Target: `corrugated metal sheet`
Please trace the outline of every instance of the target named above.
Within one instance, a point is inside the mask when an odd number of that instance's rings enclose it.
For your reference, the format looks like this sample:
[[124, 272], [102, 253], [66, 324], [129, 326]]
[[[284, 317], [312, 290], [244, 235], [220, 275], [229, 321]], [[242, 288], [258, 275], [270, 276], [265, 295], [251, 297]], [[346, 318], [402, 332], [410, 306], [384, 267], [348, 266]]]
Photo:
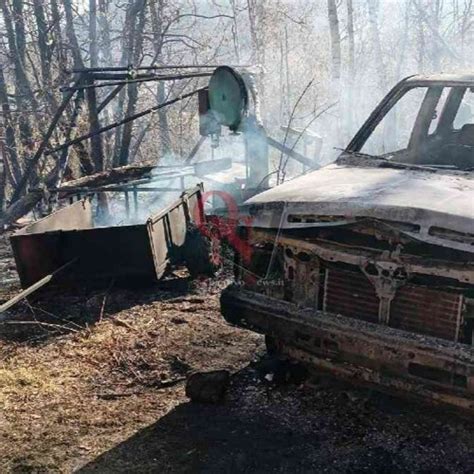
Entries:
[[392, 302], [391, 308], [390, 325], [392, 327], [406, 330], [450, 340], [458, 340], [460, 324], [461, 325], [462, 295], [435, 289], [412, 285], [405, 285], [398, 291], [396, 296]]
[[326, 270], [325, 288], [324, 297], [324, 310], [350, 317], [370, 322], [378, 322], [378, 317], [379, 299], [372, 284], [362, 273], [359, 273], [331, 268]]

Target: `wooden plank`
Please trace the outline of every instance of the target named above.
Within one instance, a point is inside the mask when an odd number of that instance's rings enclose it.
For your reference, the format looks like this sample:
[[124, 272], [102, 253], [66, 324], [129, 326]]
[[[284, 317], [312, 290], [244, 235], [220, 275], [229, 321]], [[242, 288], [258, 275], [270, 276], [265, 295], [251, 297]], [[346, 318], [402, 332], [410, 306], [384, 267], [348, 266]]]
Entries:
[[314, 162], [314, 161], [283, 144], [270, 137], [267, 137], [268, 143], [271, 146], [282, 152], [290, 157], [306, 166], [307, 166], [313, 169], [320, 168], [320, 165]]
[[43, 287], [53, 280], [58, 274], [64, 270], [69, 267], [79, 259], [75, 258], [62, 266], [53, 272], [32, 285], [15, 296], [5, 303], [0, 306], [0, 315], [12, 307], [16, 304], [30, 295], [39, 289]]

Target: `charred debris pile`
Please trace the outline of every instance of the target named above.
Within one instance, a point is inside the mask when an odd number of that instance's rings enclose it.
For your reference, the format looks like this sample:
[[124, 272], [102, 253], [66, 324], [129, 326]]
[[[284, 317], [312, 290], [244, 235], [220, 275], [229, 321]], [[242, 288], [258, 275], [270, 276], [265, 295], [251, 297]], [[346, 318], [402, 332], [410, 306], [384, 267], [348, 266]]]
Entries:
[[[109, 281], [113, 279], [128, 282], [159, 280], [172, 266], [185, 265], [192, 275], [212, 274], [219, 262], [219, 241], [227, 235], [221, 235], [221, 217], [211, 216], [213, 208], [224, 205], [233, 215], [239, 202], [269, 187], [269, 146], [274, 147], [281, 155], [300, 163], [304, 170], [316, 166], [315, 161], [267, 135], [259, 119], [257, 92], [251, 74], [242, 68], [190, 65], [129, 68], [91, 68], [74, 70], [75, 78], [72, 85], [63, 88], [64, 98], [52, 120], [47, 133], [29, 162], [12, 198], [12, 204], [0, 223], [5, 227], [39, 206], [55, 211], [16, 232], [10, 239], [23, 292], [0, 306], [0, 312], [4, 312], [18, 302], [54, 282], [56, 287], [76, 281]], [[103, 134], [194, 95], [198, 97], [200, 137], [187, 157], [181, 160], [155, 160], [113, 168], [70, 181], [65, 180], [68, 148], [86, 141], [90, 142], [90, 153], [96, 169], [104, 169]], [[183, 94], [105, 127], [100, 127], [99, 114], [126, 84], [210, 77], [208, 85]], [[52, 147], [48, 144], [67, 106], [79, 94], [85, 94], [88, 103], [90, 124], [88, 133]], [[215, 159], [213, 151], [208, 159], [196, 160], [196, 155], [207, 138], [211, 141], [211, 151], [218, 147], [224, 126], [240, 141], [240, 152], [228, 158]], [[43, 156], [61, 156], [41, 187], [33, 187], [35, 170]], [[105, 87], [112, 91], [98, 104], [95, 90]], [[226, 224], [227, 233], [234, 231]]]
[[[210, 72], [195, 73], [210, 77], [208, 86], [185, 94], [102, 129], [91, 120], [91, 132], [50, 150], [58, 152], [79, 140], [94, 139], [103, 132], [194, 94], [198, 95], [200, 139], [183, 163], [153, 163], [114, 169], [59, 186], [48, 183], [49, 191], [60, 201], [66, 198], [71, 204], [17, 232], [11, 239], [23, 292], [0, 307], [0, 312], [59, 277], [61, 282], [98, 279], [132, 282], [161, 279], [169, 268], [185, 264], [191, 275], [212, 274], [221, 261], [220, 242], [229, 241], [235, 253], [233, 263], [235, 283], [224, 290], [220, 298], [222, 315], [229, 323], [266, 335], [267, 350], [275, 356], [295, 360], [343, 378], [474, 414], [474, 292], [473, 223], [474, 115], [464, 106], [473, 100], [474, 75], [408, 77], [389, 92], [335, 162], [323, 168], [317, 162], [268, 136], [258, 114], [258, 95], [250, 76], [223, 65]], [[240, 137], [243, 151], [222, 160], [193, 161], [206, 137], [218, 147], [224, 127]], [[283, 180], [289, 158], [302, 167], [302, 175], [272, 189], [272, 174]], [[127, 81], [167, 80], [167, 75], [124, 77], [112, 73], [117, 88]], [[392, 127], [391, 109], [404, 106], [415, 120], [400, 120], [399, 129]], [[35, 204], [37, 190], [32, 190], [18, 201], [18, 210]], [[281, 152], [280, 166], [271, 172], [269, 146]], [[109, 72], [87, 70], [95, 79], [110, 80]], [[67, 93], [93, 86], [79, 83], [67, 89]], [[418, 101], [412, 100], [412, 90], [417, 92]]]

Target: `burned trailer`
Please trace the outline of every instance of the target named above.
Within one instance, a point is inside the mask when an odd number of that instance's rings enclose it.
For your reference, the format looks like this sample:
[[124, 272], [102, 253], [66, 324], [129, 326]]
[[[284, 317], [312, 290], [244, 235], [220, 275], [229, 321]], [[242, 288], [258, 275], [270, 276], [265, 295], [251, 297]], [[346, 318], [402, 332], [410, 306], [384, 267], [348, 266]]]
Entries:
[[100, 282], [112, 280], [126, 284], [160, 279], [171, 265], [186, 265], [192, 273], [206, 273], [212, 269], [207, 246], [197, 228], [205, 219], [202, 199], [203, 189], [201, 185], [182, 193], [180, 197], [167, 206], [148, 216], [140, 216], [111, 225], [105, 225], [97, 219], [97, 204], [92, 197], [86, 197], [26, 227], [12, 235], [11, 243], [22, 287], [27, 288], [55, 273], [59, 269], [65, 269], [58, 282], [68, 285], [80, 282]]
[[235, 266], [239, 281], [223, 291], [221, 299], [222, 314], [230, 323], [265, 334], [269, 351], [302, 361], [348, 380], [377, 386], [388, 391], [458, 408], [474, 415], [474, 75], [442, 76], [432, 77], [413, 76], [398, 84], [378, 106], [336, 162], [264, 192], [248, 200], [241, 210], [252, 224], [241, 227], [241, 236], [248, 245]]

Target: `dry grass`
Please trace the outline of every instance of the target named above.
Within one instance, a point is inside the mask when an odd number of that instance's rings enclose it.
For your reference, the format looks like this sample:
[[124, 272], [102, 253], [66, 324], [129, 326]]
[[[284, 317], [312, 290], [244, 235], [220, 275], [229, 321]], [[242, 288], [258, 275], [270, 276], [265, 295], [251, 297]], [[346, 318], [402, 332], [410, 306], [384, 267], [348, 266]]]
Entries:
[[[70, 295], [60, 293], [38, 300], [33, 307], [19, 305], [11, 322], [0, 323], [0, 472], [73, 472], [87, 465], [90, 472], [319, 472], [329, 468], [337, 472], [474, 472], [474, 426], [403, 403], [367, 396], [356, 390], [356, 396], [347, 397], [347, 387], [339, 388], [339, 384], [324, 384], [311, 390], [289, 389], [273, 390], [258, 381], [257, 374], [248, 364], [262, 348], [262, 338], [252, 333], [233, 328], [224, 323], [219, 311], [218, 296], [220, 284], [214, 279], [190, 287], [182, 274], [178, 279], [147, 290], [89, 290], [78, 288]], [[228, 400], [221, 406], [202, 406], [186, 402], [182, 380], [190, 371], [222, 368], [237, 369], [248, 367], [233, 378]]]
[[[36, 311], [37, 325], [50, 321], [48, 313], [74, 322], [84, 329], [68, 331], [69, 323], [64, 331], [37, 328], [28, 308], [18, 311], [14, 321], [31, 321], [29, 325], [9, 326], [0, 339], [0, 408], [0, 472], [69, 472], [81, 466], [161, 417], [185, 400], [182, 380], [190, 371], [225, 367], [235, 370], [247, 364], [260, 344], [260, 338], [227, 326], [219, 315], [217, 293], [203, 297], [195, 294], [173, 299], [173, 293], [160, 291], [155, 288], [145, 291], [111, 290], [103, 320], [95, 323], [71, 318], [74, 309], [66, 305], [67, 298], [58, 303], [38, 303], [45, 311]], [[100, 294], [95, 296], [95, 306], [88, 305], [92, 313], [99, 314], [103, 299]]]
[[14, 398], [22, 397], [30, 399], [37, 397], [47, 396], [52, 394], [61, 388], [54, 383], [50, 373], [42, 367], [27, 368], [25, 367], [9, 367], [0, 369], [0, 405], [3, 410], [9, 410], [8, 401]]

